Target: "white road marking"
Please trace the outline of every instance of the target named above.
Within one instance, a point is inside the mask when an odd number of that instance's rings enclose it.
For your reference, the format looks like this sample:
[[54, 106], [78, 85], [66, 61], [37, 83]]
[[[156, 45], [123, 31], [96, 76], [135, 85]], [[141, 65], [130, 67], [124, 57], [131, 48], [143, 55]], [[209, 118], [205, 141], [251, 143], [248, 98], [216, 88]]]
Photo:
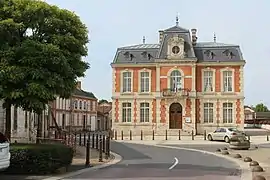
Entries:
[[174, 159], [175, 161], [173, 165], [169, 167], [169, 170], [173, 169], [179, 162], [179, 160], [175, 157]]

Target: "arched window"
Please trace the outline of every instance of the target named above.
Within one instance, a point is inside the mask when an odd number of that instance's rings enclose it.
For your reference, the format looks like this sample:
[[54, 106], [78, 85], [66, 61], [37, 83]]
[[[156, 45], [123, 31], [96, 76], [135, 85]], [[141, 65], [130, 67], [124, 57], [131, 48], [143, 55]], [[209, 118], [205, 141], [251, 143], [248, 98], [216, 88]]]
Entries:
[[182, 88], [183, 88], [181, 73], [177, 70], [173, 70], [170, 75], [170, 89], [174, 91], [176, 91]]

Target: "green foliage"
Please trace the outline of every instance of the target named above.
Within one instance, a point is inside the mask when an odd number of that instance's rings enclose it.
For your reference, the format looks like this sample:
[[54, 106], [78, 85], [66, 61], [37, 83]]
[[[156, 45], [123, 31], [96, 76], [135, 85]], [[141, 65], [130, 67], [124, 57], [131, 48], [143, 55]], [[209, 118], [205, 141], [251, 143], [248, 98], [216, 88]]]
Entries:
[[252, 109], [256, 112], [269, 112], [269, 110], [267, 106], [262, 103], [259, 104], [257, 104], [254, 108], [252, 105]]
[[102, 99], [97, 103], [101, 104], [104, 103], [108, 103], [108, 101], [104, 99]]
[[10, 149], [11, 155], [10, 166], [7, 170], [7, 173], [12, 174], [43, 174], [54, 173], [58, 169], [62, 167], [67, 167], [72, 163], [73, 153], [74, 155], [73, 149], [69, 147], [61, 144], [12, 144]]
[[70, 11], [61, 9], [55, 6], [50, 5], [45, 2], [36, 0], [6, 0], [0, 2], [0, 95], [0, 99], [4, 99], [6, 102], [20, 106], [26, 110], [40, 113], [48, 102], [54, 100], [56, 96], [69, 97], [75, 89], [77, 78], [84, 76], [85, 71], [89, 68], [89, 64], [83, 61], [82, 57], [87, 55], [88, 32], [86, 26], [81, 22], [79, 17]]

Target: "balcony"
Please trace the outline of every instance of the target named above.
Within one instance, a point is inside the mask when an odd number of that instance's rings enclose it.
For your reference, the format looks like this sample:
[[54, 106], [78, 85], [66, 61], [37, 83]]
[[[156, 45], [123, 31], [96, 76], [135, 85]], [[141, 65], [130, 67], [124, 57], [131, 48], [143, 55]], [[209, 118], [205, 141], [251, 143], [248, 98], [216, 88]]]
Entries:
[[162, 95], [163, 97], [167, 97], [176, 98], [174, 97], [180, 98], [184, 98], [189, 96], [189, 90], [187, 89], [181, 88], [179, 89], [163, 89], [162, 91]]

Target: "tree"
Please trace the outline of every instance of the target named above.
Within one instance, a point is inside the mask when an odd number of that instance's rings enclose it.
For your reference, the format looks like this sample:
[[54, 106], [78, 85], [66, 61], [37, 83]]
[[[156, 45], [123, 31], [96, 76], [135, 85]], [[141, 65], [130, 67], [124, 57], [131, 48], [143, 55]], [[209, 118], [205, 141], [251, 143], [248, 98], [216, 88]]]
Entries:
[[69, 98], [76, 86], [76, 78], [85, 76], [85, 71], [89, 68], [89, 64], [83, 61], [82, 57], [87, 56], [88, 32], [86, 26], [82, 23], [77, 15], [67, 10], [59, 9], [58, 7], [49, 5], [45, 2], [36, 0], [5, 0], [0, 2], [0, 90], [0, 98], [5, 100], [4, 106], [6, 109], [6, 130], [5, 134], [10, 138], [11, 121], [10, 112], [11, 105], [15, 105], [21, 107], [25, 110], [34, 112], [40, 115], [47, 104], [58, 96], [65, 98]]
[[104, 99], [102, 99], [97, 103], [101, 104], [104, 103], [108, 103], [108, 101]]
[[266, 107], [263, 103], [259, 103], [261, 104], [258, 104], [254, 107], [251, 108], [256, 112], [269, 112], [269, 110], [267, 106]]

